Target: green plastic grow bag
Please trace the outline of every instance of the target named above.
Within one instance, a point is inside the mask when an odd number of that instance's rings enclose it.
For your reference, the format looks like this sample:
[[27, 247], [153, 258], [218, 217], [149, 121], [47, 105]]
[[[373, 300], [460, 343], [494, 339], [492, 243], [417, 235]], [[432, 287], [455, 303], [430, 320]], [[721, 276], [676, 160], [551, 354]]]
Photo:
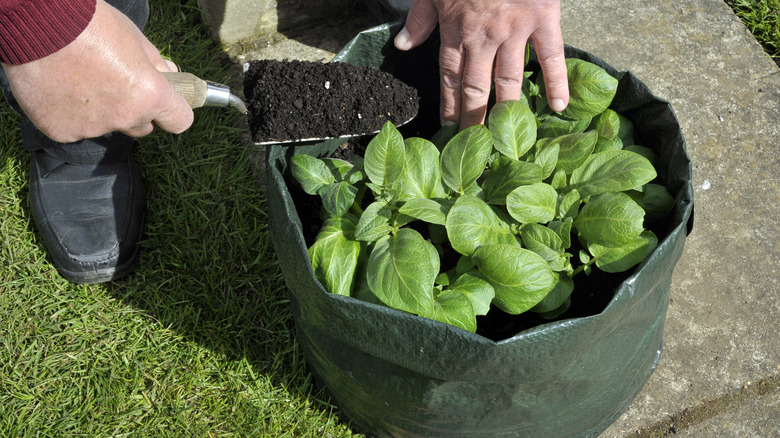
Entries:
[[[543, 324], [498, 341], [417, 316], [326, 292], [314, 277], [298, 214], [287, 187], [289, 156], [300, 153], [326, 157], [338, 147], [339, 141], [299, 146], [274, 145], [268, 148], [268, 200], [271, 235], [289, 290], [298, 339], [317, 382], [327, 389], [334, 401], [359, 430], [372, 436], [507, 437], [542, 437], [597, 436], [625, 410], [652, 374], [660, 357], [672, 273], [692, 224], [691, 166], [677, 119], [668, 102], [654, 97], [647, 87], [630, 73], [617, 71], [599, 59], [568, 46], [566, 55], [599, 64], [620, 81], [617, 95], [611, 107], [631, 119], [644, 145], [653, 149], [658, 157], [656, 168], [676, 202], [656, 250], [615, 289], [603, 292], [614, 294], [605, 309], [597, 314]], [[338, 54], [335, 60], [378, 67], [423, 90], [426, 86], [438, 90], [438, 42], [433, 36], [424, 46], [407, 53], [392, 48], [392, 38], [399, 25], [382, 25], [361, 33]], [[422, 101], [417, 122], [438, 128], [438, 100]]]

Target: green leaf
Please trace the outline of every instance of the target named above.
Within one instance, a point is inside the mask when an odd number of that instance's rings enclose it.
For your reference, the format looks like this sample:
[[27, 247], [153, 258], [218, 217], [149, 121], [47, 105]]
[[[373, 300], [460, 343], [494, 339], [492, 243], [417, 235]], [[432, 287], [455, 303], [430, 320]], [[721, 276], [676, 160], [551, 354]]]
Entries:
[[467, 256], [460, 256], [456, 264], [456, 272], [459, 276], [476, 268], [476, 266], [471, 258]]
[[356, 268], [360, 254], [361, 247], [360, 243], [349, 239], [345, 236], [353, 233], [354, 222], [346, 218], [331, 218], [325, 222], [315, 242], [308, 250], [315, 276], [328, 292], [349, 296], [353, 286]]
[[570, 119], [588, 119], [594, 117], [607, 109], [611, 103], [617, 91], [618, 80], [613, 77], [602, 68], [590, 62], [574, 58], [566, 58], [570, 97], [568, 107], [559, 114]]
[[[551, 144], [554, 139], [555, 138], [541, 138], [536, 141], [536, 142], [534, 146], [534, 151], [536, 156], [547, 147], [547, 145]], [[557, 160], [557, 156], [556, 154], [556, 158]]]
[[368, 267], [368, 280], [369, 286], [374, 295], [387, 305], [400, 310], [424, 316], [431, 316], [434, 311], [434, 298], [433, 293], [434, 281], [439, 272], [440, 262], [435, 248], [413, 229], [403, 228], [394, 235], [385, 236], [377, 242], [369, 258]]
[[634, 199], [646, 212], [645, 219], [648, 222], [654, 222], [664, 220], [674, 206], [675, 202], [674, 198], [668, 191], [665, 186], [657, 184], [646, 184], [641, 191], [631, 190], [626, 193]]
[[535, 116], [526, 103], [518, 100], [507, 100], [495, 104], [489, 113], [489, 128], [496, 149], [505, 156], [516, 160], [520, 159], [535, 143], [537, 136], [537, 128]]
[[526, 224], [520, 228], [520, 236], [525, 247], [542, 257], [550, 266], [553, 271], [562, 271], [570, 268], [569, 259], [565, 254], [562, 240], [558, 234], [553, 230], [545, 226], [538, 224]]
[[553, 144], [548, 147], [546, 147], [539, 152], [533, 161], [542, 168], [542, 179], [546, 179], [551, 176], [557, 165], [558, 157], [560, 149], [560, 144]]
[[437, 149], [441, 151], [445, 146], [459, 131], [459, 126], [456, 124], [448, 124], [443, 126], [432, 136], [431, 141], [436, 145]]
[[379, 133], [370, 141], [365, 151], [364, 164], [365, 171], [372, 183], [386, 190], [390, 189], [400, 176], [403, 170], [405, 149], [403, 137], [391, 122], [387, 121], [381, 129]]
[[622, 149], [629, 151], [634, 152], [648, 159], [651, 163], [651, 164], [655, 165], [657, 157], [652, 149], [643, 146], [635, 145], [627, 145]]
[[321, 160], [315, 157], [305, 154], [300, 154], [291, 156], [291, 171], [294, 178], [298, 181], [305, 193], [312, 195], [316, 195], [321, 188], [334, 182], [335, 180], [327, 165]]
[[557, 190], [561, 190], [565, 188], [567, 184], [567, 175], [565, 169], [557, 169], [553, 174], [551, 179], [550, 184], [553, 188]]
[[345, 181], [348, 176], [353, 168], [353, 165], [346, 161], [340, 159], [332, 158], [323, 158], [322, 161], [330, 171], [334, 178], [336, 182]]
[[446, 222], [447, 235], [454, 250], [461, 254], [469, 256], [479, 247], [484, 245], [505, 244], [520, 246], [508, 223], [501, 220], [493, 209], [484, 201], [475, 197], [466, 195], [459, 197], [447, 215]]
[[425, 139], [414, 137], [405, 140], [405, 161], [402, 174], [399, 178], [401, 182], [401, 195], [399, 199], [403, 201], [415, 198], [443, 198], [446, 194], [441, 179], [439, 151], [434, 144]]
[[476, 315], [486, 315], [490, 309], [490, 305], [495, 295], [494, 289], [487, 280], [481, 278], [478, 271], [475, 269], [459, 276], [449, 289], [456, 290], [468, 297], [471, 302]]
[[616, 150], [622, 150], [622, 144], [618, 138], [614, 139], [611, 139], [599, 136], [594, 149], [594, 153]]
[[572, 190], [561, 197], [558, 207], [558, 216], [560, 219], [564, 219], [568, 217], [572, 218], [576, 217], [579, 211], [579, 207], [581, 206], [581, 196], [577, 190]]
[[558, 194], [553, 187], [545, 183], [538, 183], [519, 187], [512, 191], [507, 197], [507, 211], [514, 219], [523, 224], [530, 223], [546, 223], [554, 219]]
[[520, 186], [529, 184], [540, 183], [542, 179], [542, 169], [538, 164], [516, 160], [502, 156], [499, 156], [492, 164], [485, 177], [482, 188], [488, 203], [495, 205], [505, 205], [507, 196], [511, 191]]
[[607, 192], [590, 199], [588, 203], [584, 205], [574, 222], [574, 226], [589, 245], [596, 244], [612, 247], [621, 246], [635, 239], [643, 230], [644, 210], [626, 194], [621, 192]]
[[618, 134], [618, 138], [622, 145], [631, 145], [635, 144], [634, 133], [634, 126], [632, 121], [622, 114], [618, 113], [620, 120], [620, 124]]
[[407, 215], [397, 211], [391, 216], [391, 225], [394, 229], [398, 229], [418, 219]]
[[442, 178], [447, 187], [458, 193], [462, 193], [480, 177], [485, 169], [486, 163], [492, 149], [492, 138], [489, 130], [483, 125], [474, 125], [460, 132], [451, 139], [441, 153], [441, 168]]
[[556, 144], [560, 147], [557, 160], [556, 169], [562, 169], [569, 175], [576, 169], [582, 165], [593, 152], [598, 136], [594, 131], [589, 131], [584, 133], [569, 134], [555, 138], [549, 141], [544, 147], [548, 148]]
[[554, 276], [547, 263], [539, 255], [515, 245], [491, 245], [478, 248], [472, 257], [480, 272], [486, 277], [495, 290], [494, 304], [505, 312], [512, 314], [517, 314], [527, 311], [541, 301], [554, 285]]
[[568, 249], [571, 245], [571, 232], [573, 221], [572, 217], [567, 217], [562, 221], [551, 221], [547, 226], [554, 231], [560, 237], [562, 242], [563, 248]]
[[615, 111], [607, 108], [605, 111], [593, 118], [591, 123], [588, 129], [596, 131], [600, 137], [604, 137], [608, 139], [614, 139], [619, 138], [621, 119], [619, 114]]
[[444, 272], [439, 273], [436, 277], [434, 281], [435, 285], [440, 286], [447, 286], [454, 282], [457, 277], [455, 272], [451, 268], [451, 270]]
[[468, 297], [458, 291], [450, 290], [446, 290], [436, 296], [434, 303], [434, 310], [430, 318], [431, 319], [455, 326], [471, 332], [476, 332], [476, 315], [471, 302]]
[[347, 182], [342, 181], [330, 184], [320, 189], [320, 194], [325, 210], [332, 215], [339, 217], [344, 215], [349, 209], [354, 202], [357, 194], [357, 188]]
[[538, 316], [543, 319], [550, 320], [554, 319], [558, 317], [564, 313], [570, 308], [571, 302], [571, 297], [569, 297], [557, 308], [551, 311], [547, 312], [538, 313]]
[[544, 313], [551, 312], [561, 307], [570, 296], [574, 289], [574, 282], [568, 275], [557, 272], [554, 272], [554, 287], [544, 298], [544, 299], [532, 308], [530, 310], [537, 313]]
[[591, 122], [591, 119], [573, 120], [564, 118], [556, 114], [553, 114], [543, 119], [537, 133], [539, 138], [552, 138], [568, 134], [584, 132], [588, 127]]
[[596, 260], [595, 263], [598, 268], [605, 272], [613, 273], [626, 271], [641, 262], [650, 255], [657, 246], [658, 240], [656, 236], [650, 231], [646, 230], [633, 240], [618, 247], [608, 247], [596, 244], [587, 244], [588, 250]]
[[484, 315], [488, 312], [490, 304], [495, 294], [492, 286], [486, 281], [472, 274], [468, 273], [459, 277], [454, 284], [437, 296], [435, 300], [435, 309], [432, 319], [451, 324], [472, 332], [476, 332], [476, 315]]
[[572, 173], [570, 180], [570, 186], [579, 191], [581, 197], [585, 198], [609, 191], [614, 192], [629, 190], [646, 184], [657, 176], [656, 172], [653, 166], [647, 159], [636, 153], [625, 150], [600, 152], [592, 155], [583, 165]]
[[355, 231], [355, 239], [359, 241], [374, 242], [387, 235], [393, 229], [390, 225], [390, 219], [392, 215], [392, 211], [383, 203], [378, 201], [372, 203], [365, 209], [358, 222]]
[[429, 223], [443, 225], [445, 224], [446, 220], [447, 209], [440, 203], [430, 199], [422, 198], [415, 198], [408, 201], [399, 208], [399, 212], [412, 217]]
[[355, 273], [354, 283], [352, 291], [352, 296], [357, 299], [375, 304], [385, 306], [371, 291], [368, 285], [367, 277], [368, 261], [370, 252], [367, 248], [367, 246], [364, 242], [361, 246], [361, 251]]

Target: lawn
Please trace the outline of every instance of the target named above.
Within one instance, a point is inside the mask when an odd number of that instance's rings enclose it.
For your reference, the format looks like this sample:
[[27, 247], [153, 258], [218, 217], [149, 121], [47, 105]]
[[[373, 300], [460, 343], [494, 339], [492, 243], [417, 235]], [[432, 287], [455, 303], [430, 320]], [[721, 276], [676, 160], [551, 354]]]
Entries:
[[724, 0], [736, 13], [766, 51], [780, 67], [780, 0]]
[[[253, 169], [257, 153], [247, 145], [241, 116], [227, 109], [198, 109], [194, 127], [179, 137], [159, 132], [138, 141], [135, 154], [142, 167], [147, 194], [147, 225], [141, 260], [133, 274], [115, 283], [78, 287], [60, 278], [48, 261], [30, 218], [27, 196], [28, 155], [22, 151], [17, 115], [0, 100], [0, 261], [0, 437], [135, 436], [349, 437], [355, 435], [315, 387], [295, 338], [285, 288], [268, 236], [264, 194]], [[183, 69], [215, 81], [229, 82], [230, 72], [201, 21], [194, 1], [154, 0], [147, 33], [151, 40]]]
[[[247, 146], [242, 117], [226, 109], [199, 109], [194, 127], [177, 137], [159, 131], [138, 141], [135, 154], [142, 166], [147, 192], [147, 227], [140, 264], [129, 277], [104, 285], [76, 286], [60, 278], [47, 260], [46, 253], [30, 219], [26, 183], [29, 156], [22, 151], [18, 129], [19, 117], [0, 99], [0, 362], [0, 437], [149, 436], [351, 437], [356, 435], [313, 383], [295, 336], [284, 285], [268, 236], [265, 199], [255, 168], [258, 152]], [[146, 35], [185, 70], [216, 81], [230, 82], [230, 69], [201, 22], [194, 0], [152, 0], [152, 14]], [[771, 55], [780, 56], [779, 0], [728, 0]]]

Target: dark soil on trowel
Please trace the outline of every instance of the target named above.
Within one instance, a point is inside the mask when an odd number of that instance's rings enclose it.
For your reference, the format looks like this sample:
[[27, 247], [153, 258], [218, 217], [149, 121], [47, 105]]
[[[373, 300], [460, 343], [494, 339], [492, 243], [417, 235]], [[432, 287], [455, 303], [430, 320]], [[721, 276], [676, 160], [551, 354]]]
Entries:
[[253, 142], [281, 141], [336, 137], [347, 135], [372, 133], [378, 131], [388, 120], [399, 126], [417, 114], [419, 100], [416, 89], [396, 79], [388, 73], [369, 67], [361, 67], [345, 63], [324, 63], [301, 61], [260, 60], [251, 62], [244, 78], [244, 94], [247, 100], [249, 125]]

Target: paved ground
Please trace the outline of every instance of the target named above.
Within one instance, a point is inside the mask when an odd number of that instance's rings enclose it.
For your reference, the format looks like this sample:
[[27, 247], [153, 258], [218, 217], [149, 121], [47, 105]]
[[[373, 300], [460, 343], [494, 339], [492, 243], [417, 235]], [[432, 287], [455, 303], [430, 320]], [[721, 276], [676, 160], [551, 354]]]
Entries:
[[[602, 436], [609, 437], [681, 436], [686, 437], [780, 437], [780, 282], [778, 276], [780, 225], [780, 71], [722, 0], [584, 0], [563, 2], [563, 29], [566, 43], [595, 54], [619, 70], [629, 70], [648, 84], [655, 94], [670, 101], [682, 125], [694, 171], [695, 201], [694, 231], [686, 242], [686, 250], [674, 274], [665, 335], [665, 347], [658, 369], [630, 407]], [[325, 60], [368, 21], [358, 14], [341, 24], [330, 22], [304, 32], [288, 29], [282, 39], [247, 57]]]

